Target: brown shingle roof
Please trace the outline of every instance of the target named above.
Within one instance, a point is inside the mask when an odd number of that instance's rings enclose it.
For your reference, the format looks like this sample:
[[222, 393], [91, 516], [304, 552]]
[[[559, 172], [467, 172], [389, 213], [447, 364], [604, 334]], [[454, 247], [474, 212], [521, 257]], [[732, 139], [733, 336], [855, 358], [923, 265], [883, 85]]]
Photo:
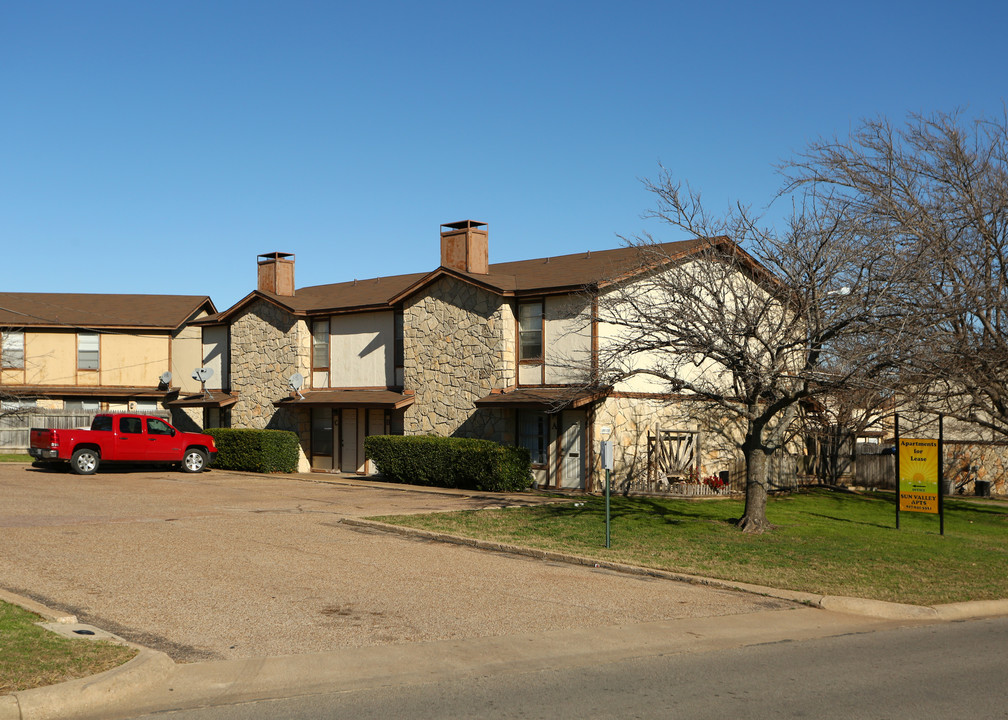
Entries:
[[216, 311], [210, 298], [205, 296], [110, 294], [0, 292], [0, 326], [11, 327], [124, 328], [135, 328], [172, 330], [178, 328], [201, 309], [211, 313]]
[[[263, 297], [298, 314], [347, 311], [386, 308], [408, 296], [443, 275], [456, 276], [502, 294], [537, 294], [581, 288], [596, 282], [609, 281], [640, 269], [640, 251], [633, 247], [621, 248], [510, 262], [489, 264], [489, 274], [468, 273], [442, 268], [426, 273], [417, 273], [298, 288], [293, 297], [256, 291], [216, 318], [211, 318], [206, 322], [221, 321], [256, 297]], [[705, 245], [707, 241], [696, 239], [656, 245], [661, 255], [669, 259], [684, 255]]]

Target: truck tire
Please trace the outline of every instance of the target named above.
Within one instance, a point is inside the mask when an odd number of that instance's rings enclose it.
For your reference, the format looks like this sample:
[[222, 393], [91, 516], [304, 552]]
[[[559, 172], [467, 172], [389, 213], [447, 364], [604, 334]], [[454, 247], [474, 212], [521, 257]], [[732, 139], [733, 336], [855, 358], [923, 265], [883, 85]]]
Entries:
[[95, 473], [99, 465], [100, 457], [97, 451], [90, 448], [82, 448], [74, 451], [70, 461], [70, 465], [73, 472], [80, 475], [90, 475]]
[[182, 472], [195, 473], [203, 471], [207, 463], [207, 455], [202, 449], [196, 448], [191, 448], [185, 451], [181, 465]]

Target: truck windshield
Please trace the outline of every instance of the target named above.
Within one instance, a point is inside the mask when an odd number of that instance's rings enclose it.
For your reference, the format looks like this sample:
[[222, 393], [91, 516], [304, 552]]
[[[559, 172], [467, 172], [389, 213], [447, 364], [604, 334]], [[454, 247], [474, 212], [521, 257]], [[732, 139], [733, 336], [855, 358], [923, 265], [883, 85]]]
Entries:
[[112, 416], [96, 416], [92, 423], [91, 430], [98, 431], [112, 431]]

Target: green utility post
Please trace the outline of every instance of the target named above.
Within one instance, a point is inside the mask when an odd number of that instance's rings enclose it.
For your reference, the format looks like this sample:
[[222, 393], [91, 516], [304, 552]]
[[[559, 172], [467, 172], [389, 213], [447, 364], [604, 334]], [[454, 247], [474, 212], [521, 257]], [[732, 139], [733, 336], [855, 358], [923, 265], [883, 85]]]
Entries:
[[605, 506], [606, 516], [605, 547], [610, 549], [610, 485], [611, 487], [610, 475], [613, 465], [613, 449], [611, 441], [605, 440], [601, 442], [600, 454], [601, 464], [605, 471]]

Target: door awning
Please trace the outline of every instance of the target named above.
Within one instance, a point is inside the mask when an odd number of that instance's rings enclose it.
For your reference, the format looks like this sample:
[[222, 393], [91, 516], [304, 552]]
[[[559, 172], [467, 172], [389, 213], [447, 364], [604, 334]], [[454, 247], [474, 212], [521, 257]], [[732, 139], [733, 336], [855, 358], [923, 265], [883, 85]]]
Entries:
[[165, 406], [169, 408], [203, 407], [216, 408], [225, 408], [235, 404], [238, 400], [238, 394], [225, 392], [217, 390], [208, 390], [203, 392], [180, 395], [164, 402]]
[[475, 401], [476, 407], [515, 408], [544, 409], [552, 411], [567, 409], [575, 409], [599, 400], [607, 396], [611, 388], [599, 388], [589, 389], [565, 387], [522, 387], [500, 392], [496, 391]]
[[363, 407], [393, 409], [401, 409], [414, 403], [414, 395], [383, 389], [347, 389], [308, 390], [296, 393], [273, 403], [276, 407]]

